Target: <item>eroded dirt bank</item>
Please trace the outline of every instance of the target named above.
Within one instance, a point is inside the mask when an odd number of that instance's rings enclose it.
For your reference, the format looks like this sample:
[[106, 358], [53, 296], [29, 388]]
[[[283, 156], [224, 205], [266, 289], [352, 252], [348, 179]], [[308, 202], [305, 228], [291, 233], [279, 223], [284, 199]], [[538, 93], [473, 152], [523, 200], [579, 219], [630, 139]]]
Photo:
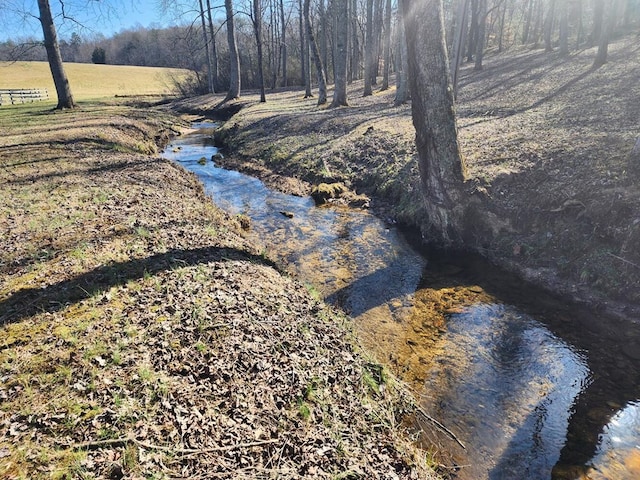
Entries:
[[[632, 35], [612, 43], [609, 63], [595, 71], [591, 67], [596, 50], [588, 49], [566, 58], [539, 50], [518, 50], [487, 57], [484, 72], [472, 72], [470, 65], [463, 68], [457, 109], [460, 141], [469, 170], [468, 188], [476, 203], [469, 247], [484, 257], [534, 283], [603, 312], [632, 319], [640, 316], [640, 187], [630, 153], [636, 141], [640, 119], [639, 90], [640, 64], [636, 39]], [[250, 93], [233, 106], [238, 111], [217, 134], [227, 165], [261, 176], [274, 186], [295, 193], [308, 193], [314, 184], [342, 182], [353, 191], [371, 196], [376, 207], [392, 220], [416, 227], [423, 219], [409, 105], [393, 106], [394, 89], [363, 98], [361, 83], [350, 86], [350, 107], [333, 110], [315, 106], [316, 99], [303, 99], [300, 91], [272, 92], [263, 105]], [[204, 113], [214, 111], [221, 98], [209, 96], [183, 102], [176, 108]], [[281, 176], [296, 179], [284, 183]]]
[[239, 221], [212, 205], [195, 176], [155, 154], [179, 121], [172, 115], [126, 107], [91, 106], [70, 112], [49, 112], [38, 106], [3, 108], [0, 112], [0, 402], [0, 478], [433, 478], [424, 454], [409, 444], [398, 422], [413, 407], [404, 390], [358, 349], [346, 319], [313, 297], [303, 285], [283, 275], [245, 237]]

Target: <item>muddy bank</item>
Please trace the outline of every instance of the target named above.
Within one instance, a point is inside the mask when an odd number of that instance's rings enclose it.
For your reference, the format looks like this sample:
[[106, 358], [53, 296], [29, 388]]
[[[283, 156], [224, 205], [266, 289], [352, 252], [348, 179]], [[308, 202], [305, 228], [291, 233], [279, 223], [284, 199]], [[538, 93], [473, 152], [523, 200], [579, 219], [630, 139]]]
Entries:
[[[611, 62], [597, 70], [590, 69], [595, 51], [591, 49], [565, 60], [538, 50], [517, 50], [488, 58], [485, 72], [475, 73], [468, 67], [463, 68], [458, 110], [460, 143], [469, 168], [468, 189], [477, 203], [469, 248], [519, 277], [598, 311], [620, 317], [637, 318], [640, 314], [640, 189], [629, 164], [640, 112], [634, 99], [639, 93], [634, 80], [640, 72], [632, 36], [613, 43]], [[350, 107], [333, 110], [315, 106], [315, 99], [303, 99], [299, 92], [277, 92], [269, 95], [267, 104], [260, 104], [249, 94], [237, 104], [244, 107], [225, 124], [217, 136], [225, 156], [224, 164], [268, 178], [273, 173], [315, 184], [341, 182], [357, 193], [372, 197], [372, 205], [391, 221], [418, 227], [423, 218], [409, 106], [393, 106], [393, 89], [363, 99], [360, 83], [350, 86]], [[214, 97], [200, 99], [203, 114], [216, 105]], [[305, 193], [309, 190], [304, 182], [298, 192]], [[270, 183], [278, 188], [281, 176]], [[190, 100], [191, 108], [199, 101]]]
[[282, 274], [244, 235], [239, 218], [226, 214], [212, 205], [195, 176], [169, 161], [153, 155], [179, 121], [172, 115], [119, 106], [101, 106], [62, 112], [45, 112], [36, 105], [1, 110], [0, 125], [5, 133], [0, 140], [0, 390], [0, 477], [5, 478], [132, 478], [152, 476], [194, 478], [204, 475], [219, 478], [431, 478], [425, 454], [408, 444], [399, 420], [413, 408], [401, 385], [390, 378], [355, 345], [348, 320], [317, 300], [303, 285]]

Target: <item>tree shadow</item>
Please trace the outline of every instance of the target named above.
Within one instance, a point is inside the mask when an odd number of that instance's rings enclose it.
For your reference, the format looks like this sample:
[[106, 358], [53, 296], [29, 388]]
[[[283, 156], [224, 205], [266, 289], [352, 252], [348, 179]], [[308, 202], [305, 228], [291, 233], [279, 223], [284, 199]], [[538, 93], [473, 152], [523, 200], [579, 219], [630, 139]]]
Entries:
[[275, 264], [261, 256], [233, 248], [211, 247], [205, 247], [197, 249], [172, 249], [165, 253], [153, 255], [145, 258], [135, 259], [124, 262], [116, 262], [102, 266], [69, 279], [44, 287], [33, 287], [23, 289], [11, 294], [0, 302], [0, 325], [19, 321], [39, 313], [52, 313], [62, 310], [68, 305], [89, 298], [95, 294], [115, 286], [122, 285], [128, 281], [138, 279], [170, 269], [218, 261], [243, 260], [258, 263], [277, 268]]

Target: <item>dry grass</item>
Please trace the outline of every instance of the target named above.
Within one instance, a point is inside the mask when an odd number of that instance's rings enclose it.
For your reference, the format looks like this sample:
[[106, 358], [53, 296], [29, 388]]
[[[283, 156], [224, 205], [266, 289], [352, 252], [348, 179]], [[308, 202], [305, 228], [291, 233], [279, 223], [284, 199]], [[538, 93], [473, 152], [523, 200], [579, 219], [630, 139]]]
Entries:
[[[116, 96], [157, 95], [170, 95], [174, 93], [173, 84], [174, 77], [180, 79], [190, 74], [187, 70], [155, 67], [83, 64], [77, 63], [64, 63], [75, 101], [89, 101], [108, 98]], [[44, 62], [0, 62], [0, 89], [47, 88], [52, 102], [56, 101], [55, 89], [48, 63]]]
[[211, 204], [196, 177], [171, 162], [149, 155], [174, 127], [175, 118], [158, 110], [142, 111], [122, 106], [102, 106], [58, 112], [37, 104], [0, 109], [0, 359], [0, 477], [5, 479], [128, 478], [369, 478], [431, 478], [424, 454], [409, 444], [397, 424], [397, 412], [410, 407], [390, 382], [384, 392], [366, 376], [369, 363], [352, 342], [345, 319], [313, 299], [303, 286], [282, 274], [244, 238], [239, 222]]

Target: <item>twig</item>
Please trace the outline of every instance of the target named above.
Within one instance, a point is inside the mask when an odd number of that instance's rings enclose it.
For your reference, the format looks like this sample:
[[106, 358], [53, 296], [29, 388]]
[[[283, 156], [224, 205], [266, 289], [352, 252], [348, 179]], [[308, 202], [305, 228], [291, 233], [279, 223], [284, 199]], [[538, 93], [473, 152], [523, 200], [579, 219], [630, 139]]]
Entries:
[[455, 434], [440, 422], [429, 415], [418, 405], [413, 406], [419, 414], [420, 413], [423, 417], [449, 436], [455, 441], [464, 449], [466, 449], [466, 447], [458, 438]]
[[160, 450], [182, 455], [187, 455], [226, 451], [241, 448], [247, 448], [279, 442], [279, 439], [272, 439], [245, 443], [200, 449], [190, 449], [176, 448], [151, 444], [134, 438], [130, 436], [120, 438], [91, 441], [75, 444], [64, 444], [73, 450], [84, 449], [94, 449], [106, 446], [122, 446], [129, 443], [133, 443], [143, 448], [151, 450]]
[[640, 265], [637, 264], [621, 257], [609, 252], [607, 252], [608, 254], [609, 255], [623, 262], [633, 266], [637, 268], [640, 268]]

